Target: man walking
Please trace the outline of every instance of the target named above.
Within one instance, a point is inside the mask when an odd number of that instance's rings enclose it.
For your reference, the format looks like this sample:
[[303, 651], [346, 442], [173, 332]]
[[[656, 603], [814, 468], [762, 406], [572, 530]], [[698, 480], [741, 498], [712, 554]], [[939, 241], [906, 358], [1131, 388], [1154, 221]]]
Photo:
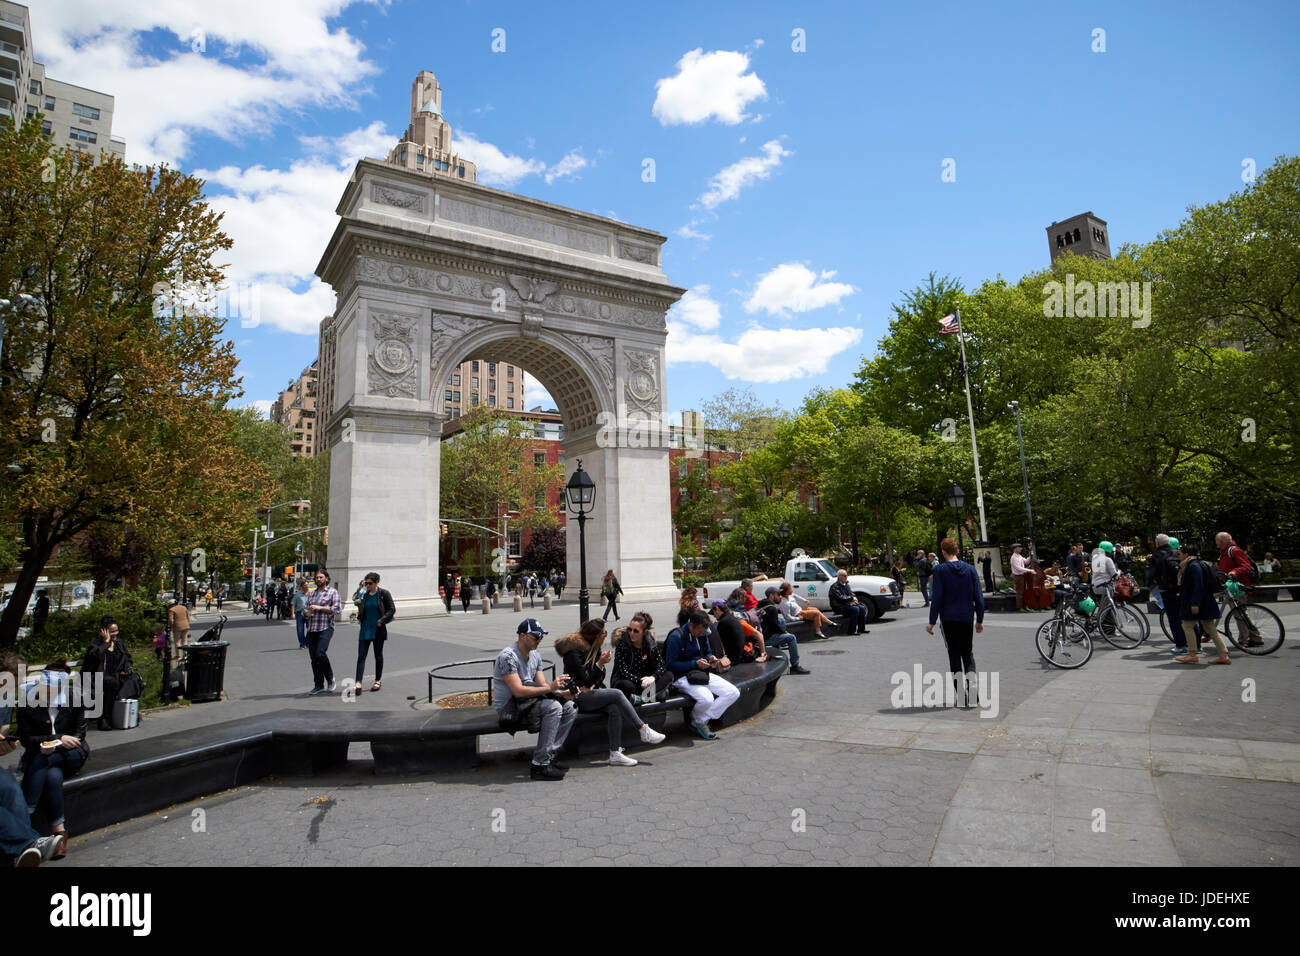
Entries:
[[467, 575], [461, 579], [460, 592], [463, 612], [467, 614], [473, 595], [472, 579]]
[[932, 569], [926, 557], [924, 549], [918, 548], [914, 560], [914, 565], [918, 579], [918, 586], [924, 601], [923, 606], [930, 606], [929, 583]]
[[536, 619], [528, 618], [519, 624], [515, 643], [504, 648], [497, 656], [493, 670], [493, 700], [501, 727], [511, 733], [520, 729], [539, 734], [531, 763], [530, 778], [534, 780], [562, 781], [568, 768], [555, 762], [554, 758], [564, 743], [577, 715], [569, 676], [564, 673], [551, 682], [537, 681], [543, 664], [538, 648], [546, 633]]
[[189, 612], [184, 604], [173, 600], [172, 604], [168, 611], [168, 621], [171, 637], [172, 659], [177, 660], [177, 648], [188, 643], [188, 636], [191, 624]]
[[308, 607], [307, 639], [313, 674], [313, 687], [309, 694], [315, 695], [336, 690], [336, 684], [330, 662], [327, 655], [329, 644], [333, 634], [335, 617], [343, 609], [338, 591], [330, 584], [330, 574], [321, 568], [316, 575], [317, 588]]
[[33, 610], [33, 636], [40, 636], [44, 631], [46, 621], [50, 612], [51, 603], [46, 589], [38, 591], [38, 597]]
[[443, 598], [448, 614], [452, 614], [452, 605], [454, 597], [455, 585], [455, 579], [453, 575], [449, 573], [445, 575], [443, 590]]
[[1027, 612], [1024, 599], [1024, 594], [1029, 572], [1025, 558], [1022, 553], [1022, 546], [1018, 543], [1012, 545], [1012, 553], [1010, 561], [1016, 605], [1016, 611]]
[[1178, 540], [1162, 533], [1156, 536], [1156, 548], [1148, 561], [1147, 582], [1159, 596], [1159, 603], [1174, 644], [1173, 652], [1177, 657], [1187, 654], [1186, 640], [1181, 626]]

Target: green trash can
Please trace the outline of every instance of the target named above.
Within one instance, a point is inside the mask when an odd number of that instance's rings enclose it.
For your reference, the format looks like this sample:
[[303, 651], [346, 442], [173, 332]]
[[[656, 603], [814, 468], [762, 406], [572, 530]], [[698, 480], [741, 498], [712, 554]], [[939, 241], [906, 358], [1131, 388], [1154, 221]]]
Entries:
[[192, 702], [201, 702], [219, 700], [223, 692], [225, 660], [229, 642], [219, 641], [193, 643], [186, 645], [186, 698]]

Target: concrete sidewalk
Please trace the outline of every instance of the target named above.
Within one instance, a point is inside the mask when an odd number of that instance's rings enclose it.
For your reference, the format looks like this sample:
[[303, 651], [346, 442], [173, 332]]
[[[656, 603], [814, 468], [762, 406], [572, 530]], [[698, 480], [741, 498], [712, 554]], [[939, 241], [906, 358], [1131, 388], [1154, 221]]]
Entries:
[[[527, 780], [528, 736], [507, 739], [474, 771], [425, 777], [375, 778], [365, 758], [329, 777], [270, 780], [74, 839], [69, 859], [83, 865], [307, 865], [471, 863], [750, 863], [1132, 865], [1300, 864], [1300, 703], [1289, 690], [1300, 643], [1289, 639], [1278, 653], [1261, 659], [1235, 653], [1230, 668], [1174, 664], [1157, 627], [1149, 644], [1130, 652], [1101, 645], [1084, 669], [1066, 672], [1045, 667], [1034, 650], [1033, 634], [1044, 615], [992, 616], [975, 644], [978, 669], [996, 679], [998, 712], [894, 704], [899, 676], [947, 669], [941, 640], [925, 634], [922, 609], [903, 609], [863, 638], [841, 637], [802, 648], [812, 677], [786, 677], [771, 709], [709, 742], [674, 734], [664, 746], [636, 751], [641, 766], [623, 769], [578, 759], [565, 782], [548, 786]], [[442, 661], [492, 655], [511, 640], [518, 614], [458, 614], [398, 631], [390, 641], [384, 691], [353, 705], [300, 696], [310, 675], [289, 622], [231, 626], [230, 701], [152, 716], [137, 733], [159, 732], [193, 719], [215, 720], [282, 706], [329, 708], [402, 709], [424, 699], [426, 668]], [[543, 652], [576, 623], [576, 606], [531, 612], [551, 631]], [[335, 639], [335, 672], [350, 675], [356, 642], [344, 624]], [[668, 823], [692, 806], [691, 839]], [[1292, 634], [1300, 633], [1300, 615], [1276, 604]], [[672, 605], [650, 608], [665, 635]]]

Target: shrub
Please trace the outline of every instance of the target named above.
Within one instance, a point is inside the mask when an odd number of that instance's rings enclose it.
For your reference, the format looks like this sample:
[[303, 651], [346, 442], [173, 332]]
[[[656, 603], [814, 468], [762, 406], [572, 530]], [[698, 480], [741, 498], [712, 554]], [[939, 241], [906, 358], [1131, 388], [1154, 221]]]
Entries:
[[141, 645], [151, 645], [154, 625], [165, 613], [165, 609], [145, 588], [132, 591], [120, 591], [96, 599], [88, 606], [71, 611], [57, 611], [50, 614], [41, 637], [29, 637], [19, 641], [15, 649], [29, 664], [44, 664], [56, 658], [79, 659], [99, 634], [99, 620], [105, 615], [113, 615], [119, 627], [119, 639], [124, 641], [136, 657], [135, 648]]

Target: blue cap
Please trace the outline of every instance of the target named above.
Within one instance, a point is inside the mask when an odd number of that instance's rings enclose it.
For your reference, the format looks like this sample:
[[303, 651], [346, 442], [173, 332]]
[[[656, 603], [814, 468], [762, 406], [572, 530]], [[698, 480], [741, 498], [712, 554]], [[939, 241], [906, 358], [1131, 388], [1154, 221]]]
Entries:
[[712, 602], [711, 607], [713, 609], [727, 609], [728, 605], [726, 601], [720, 600], [716, 600]]
[[527, 633], [539, 636], [545, 636], [547, 633], [536, 619], [528, 618], [521, 622], [517, 629], [517, 634], [522, 634]]

